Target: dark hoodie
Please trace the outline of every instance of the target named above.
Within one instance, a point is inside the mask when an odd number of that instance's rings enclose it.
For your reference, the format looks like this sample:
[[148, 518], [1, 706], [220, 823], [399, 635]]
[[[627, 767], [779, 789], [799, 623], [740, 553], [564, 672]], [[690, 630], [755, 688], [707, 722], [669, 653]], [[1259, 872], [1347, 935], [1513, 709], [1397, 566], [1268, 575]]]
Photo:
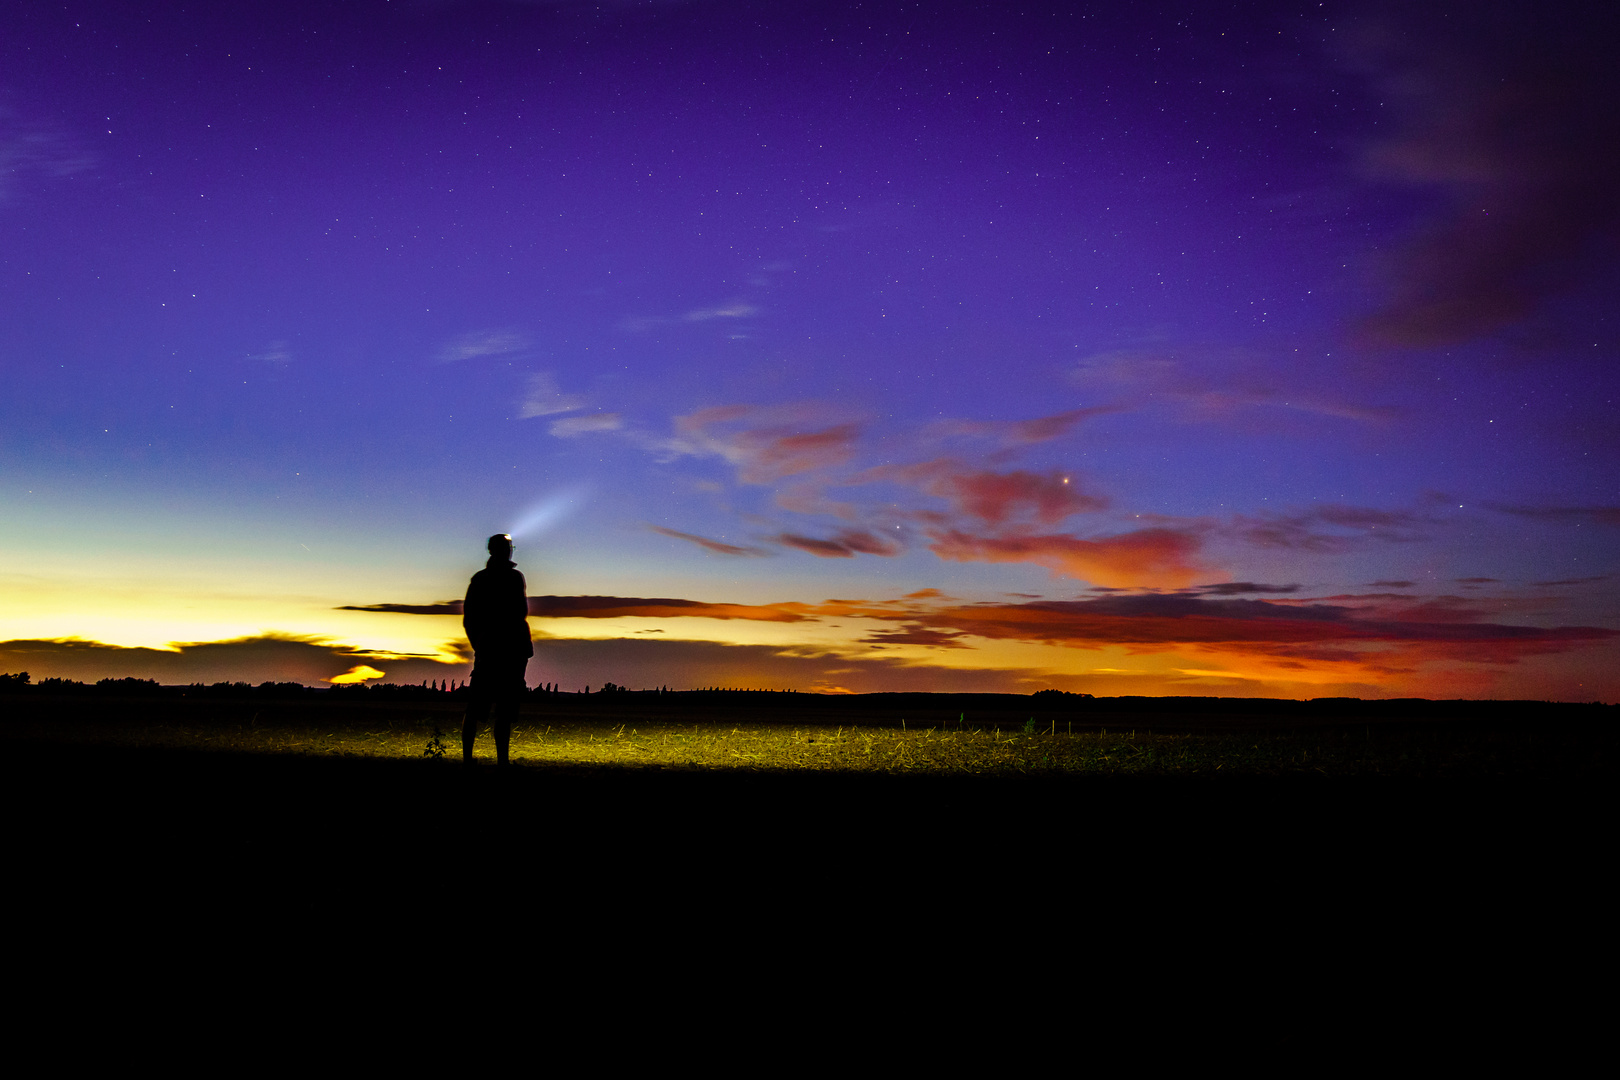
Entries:
[[464, 602], [463, 623], [468, 639], [480, 659], [532, 657], [534, 653], [526, 619], [528, 614], [525, 578], [510, 560], [491, 557], [485, 568], [472, 577]]

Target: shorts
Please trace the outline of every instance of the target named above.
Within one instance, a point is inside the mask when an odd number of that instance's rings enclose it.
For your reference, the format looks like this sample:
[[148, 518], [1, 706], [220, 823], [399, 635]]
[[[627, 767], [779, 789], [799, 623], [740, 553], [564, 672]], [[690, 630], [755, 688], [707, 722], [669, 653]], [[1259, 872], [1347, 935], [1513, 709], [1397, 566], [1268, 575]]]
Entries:
[[519, 698], [527, 692], [525, 673], [529, 657], [493, 657], [487, 659], [475, 656], [475, 663], [471, 678], [470, 687], [474, 698], [495, 701]]

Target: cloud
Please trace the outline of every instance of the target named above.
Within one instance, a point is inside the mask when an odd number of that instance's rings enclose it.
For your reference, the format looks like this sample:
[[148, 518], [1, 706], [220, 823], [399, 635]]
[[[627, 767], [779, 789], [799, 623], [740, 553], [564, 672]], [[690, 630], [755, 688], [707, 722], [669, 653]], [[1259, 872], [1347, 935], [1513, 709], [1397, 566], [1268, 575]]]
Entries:
[[978, 421], [955, 419], [936, 421], [928, 425], [922, 433], [924, 440], [935, 440], [956, 437], [969, 437], [993, 439], [1012, 446], [1034, 444], [1052, 440], [1067, 434], [1082, 421], [1091, 417], [1119, 411], [1119, 406], [1103, 406], [1070, 410], [1048, 416], [1019, 421]]
[[1539, 8], [1510, 4], [1406, 8], [1397, 20], [1363, 32], [1355, 58], [1399, 116], [1398, 133], [1369, 149], [1367, 170], [1378, 179], [1439, 189], [1448, 195], [1446, 208], [1433, 216], [1387, 267], [1393, 284], [1385, 302], [1361, 326], [1366, 339], [1379, 344], [1424, 348], [1456, 344], [1485, 335], [1531, 316], [1545, 301], [1577, 284], [1596, 261], [1613, 261], [1620, 232], [1620, 175], [1614, 148], [1620, 144], [1620, 83], [1613, 60], [1614, 16], [1591, 6], [1567, 18], [1548, 19]]
[[1227, 582], [1200, 586], [1196, 587], [1199, 591], [1207, 594], [1225, 596], [1252, 593], [1270, 593], [1283, 594], [1297, 592], [1302, 586], [1295, 584], [1281, 586], [1260, 584], [1251, 582]]
[[520, 404], [520, 418], [529, 418], [579, 410], [588, 404], [583, 396], [562, 394], [552, 373], [538, 373], [529, 376], [524, 396]]
[[1578, 523], [1604, 525], [1620, 525], [1620, 506], [1556, 507], [1535, 507], [1486, 503], [1488, 509], [1517, 516], [1548, 521], [1572, 521]]
[[[602, 640], [539, 638], [527, 672], [531, 685], [556, 681], [567, 691], [612, 681], [632, 688], [726, 686], [809, 691], [1026, 693], [1053, 684], [1054, 674], [1035, 668], [961, 670], [890, 657], [848, 656], [823, 650], [632, 637]], [[289, 681], [318, 686], [360, 666], [363, 659], [385, 672], [383, 680], [403, 684], [468, 677], [470, 663], [448, 664], [425, 658], [387, 658], [348, 647], [290, 638], [269, 637], [177, 646], [174, 651], [120, 647], [89, 641], [0, 641], [0, 671], [29, 671], [35, 683], [47, 677], [91, 682], [103, 678], [152, 678], [164, 684]]]
[[284, 365], [292, 361], [294, 357], [289, 344], [286, 340], [276, 340], [271, 342], [260, 352], [249, 354], [249, 359], [256, 361], [277, 365]]
[[1342, 505], [1326, 505], [1291, 514], [1234, 515], [1229, 530], [1239, 538], [1256, 546], [1328, 553], [1347, 551], [1369, 540], [1396, 543], [1414, 542], [1427, 539], [1422, 527], [1434, 524], [1433, 519], [1411, 511], [1390, 511]]
[[461, 615], [463, 602], [459, 599], [428, 604], [383, 603], [367, 605], [341, 605], [333, 610], [422, 615]]
[[94, 167], [97, 158], [74, 138], [47, 125], [26, 121], [7, 108], [0, 106], [0, 207], [13, 200], [24, 178], [30, 175], [54, 179], [68, 176]]
[[600, 413], [587, 416], [566, 418], [552, 422], [548, 428], [549, 434], [561, 438], [576, 437], [583, 434], [619, 430], [623, 425], [621, 417], [615, 413]]
[[1045, 566], [1056, 574], [1107, 586], [1131, 586], [1182, 587], [1205, 571], [1193, 561], [1202, 541], [1195, 533], [1161, 527], [1094, 539], [1084, 539], [1067, 535], [978, 536], [954, 529], [931, 534], [930, 550], [945, 560], [999, 563], [1024, 562]]
[[[763, 485], [788, 477], [842, 466], [853, 458], [861, 426], [849, 421], [824, 426], [827, 409], [812, 403], [768, 410], [745, 406], [717, 406], [676, 418], [676, 436], [663, 447], [674, 455], [719, 456], [736, 467], [741, 482]], [[738, 422], [747, 422], [749, 426], [735, 427]]]
[[[1070, 374], [1070, 383], [1092, 392], [1118, 394], [1134, 407], [1163, 401], [1181, 406], [1193, 419], [1219, 420], [1241, 410], [1261, 407], [1337, 417], [1370, 424], [1385, 424], [1401, 416], [1400, 408], [1351, 404], [1296, 386], [1282, 387], [1276, 361], [1259, 354], [1232, 349], [1196, 349], [1184, 351], [1198, 362], [1189, 364], [1182, 350], [1124, 349], [1097, 354], [1080, 361]], [[1287, 357], [1284, 370], [1293, 371], [1300, 362], [1300, 357]]]
[[526, 351], [530, 343], [523, 335], [508, 331], [478, 331], [464, 334], [441, 347], [434, 360], [439, 363], [450, 363], [490, 356], [509, 356]]
[[931, 648], [967, 649], [971, 647], [959, 640], [969, 635], [961, 632], [930, 629], [919, 623], [909, 623], [901, 630], [875, 632], [861, 639], [861, 643], [878, 646], [907, 645], [918, 645]]
[[757, 547], [736, 545], [654, 525], [648, 525], [647, 528], [656, 533], [695, 544], [714, 554], [739, 557], [756, 557], [769, 556], [771, 552]]
[[881, 466], [861, 474], [849, 481], [852, 485], [888, 481], [914, 487], [926, 493], [949, 501], [953, 513], [967, 515], [989, 526], [1000, 526], [1026, 518], [1042, 525], [1052, 526], [1075, 514], [1100, 510], [1108, 505], [1104, 498], [1083, 492], [1072, 476], [1055, 470], [1042, 475], [1026, 471], [996, 472], [975, 469], [946, 458], [905, 466]]
[[[1178, 661], [1181, 673], [1222, 669], [1222, 678], [1279, 679], [1272, 694], [1328, 678], [1376, 696], [1395, 687], [1489, 685], [1466, 672], [1616, 642], [1620, 631], [1600, 627], [1511, 625], [1493, 621], [1504, 610], [1501, 598], [1478, 600], [1455, 596], [1350, 595], [1299, 600], [1216, 597], [1181, 592], [1117, 594], [1076, 601], [962, 602], [923, 589], [896, 600], [828, 600], [818, 604], [733, 605], [669, 598], [582, 596], [531, 597], [531, 614], [553, 618], [696, 617], [794, 623], [810, 620], [869, 620], [864, 636], [843, 645], [739, 646], [628, 636], [616, 642], [538, 635], [531, 680], [652, 686], [733, 685], [804, 689], [1025, 691], [1045, 685], [1140, 693], [1146, 684], [1100, 686], [1082, 664], [1057, 660], [1050, 667], [986, 668], [982, 663], [957, 669], [901, 656], [874, 658], [885, 649], [939, 649], [957, 653], [982, 647], [982, 639], [1131, 654], [1169, 653], [1209, 659]], [[221, 642], [181, 643], [166, 649], [127, 648], [76, 640], [0, 642], [0, 670], [85, 680], [131, 676], [168, 683], [294, 681], [313, 685], [355, 674], [405, 684], [467, 675], [467, 663], [376, 652], [310, 638], [270, 635]], [[377, 604], [349, 609], [456, 615], [459, 602], [431, 604]], [[1172, 692], [1180, 683], [1160, 671], [1153, 692]], [[1421, 682], [1422, 671], [1438, 666], [1437, 682]], [[629, 641], [664, 651], [628, 649]]]
[[529, 601], [530, 616], [554, 618], [596, 618], [639, 617], [653, 618], [692, 617], [778, 622], [798, 622], [807, 619], [804, 606], [799, 604], [755, 605], [717, 603], [668, 598], [637, 598], [594, 596], [530, 596]]
[[[528, 597], [528, 615], [541, 618], [698, 617], [783, 622], [797, 622], [805, 619], [804, 606], [795, 604], [769, 605], [751, 605], [715, 603], [672, 598], [648, 598], [597, 596], [565, 596], [548, 595]], [[462, 615], [462, 600], [450, 600], [430, 604], [385, 603], [340, 606], [336, 610], [425, 615]]]
[[1390, 580], [1386, 581], [1377, 581], [1370, 583], [1368, 587], [1380, 588], [1403, 589], [1413, 588], [1416, 583], [1412, 581], [1400, 580]]
[[345, 672], [327, 679], [327, 682], [336, 685], [350, 685], [384, 678], [386, 673], [369, 665], [358, 665]]
[[610, 681], [633, 688], [719, 686], [828, 692], [1026, 693], [1069, 680], [1041, 668], [979, 669], [967, 670], [870, 653], [853, 656], [818, 650], [642, 638], [598, 640], [550, 639], [538, 640], [530, 671], [537, 681], [558, 681], [565, 691]]
[[0, 641], [0, 671], [29, 671], [35, 682], [50, 677], [90, 682], [105, 678], [150, 678], [164, 684], [289, 681], [312, 685], [328, 683], [362, 667], [381, 673], [377, 676], [399, 683], [419, 683], [426, 679], [463, 678], [471, 668], [467, 664], [430, 657], [365, 650], [317, 638], [286, 635], [267, 635], [219, 641], [176, 643], [165, 649], [131, 648], [75, 639]]
[[722, 318], [729, 319], [752, 317], [758, 313], [758, 308], [745, 302], [739, 301], [713, 308], [695, 310], [687, 313], [684, 317], [686, 321], [705, 321]]
[[851, 529], [842, 531], [833, 539], [819, 539], [784, 533], [773, 538], [777, 543], [802, 550], [821, 557], [850, 558], [857, 554], [892, 556], [900, 554], [903, 548], [899, 543], [886, 539], [866, 530]]
[[855, 440], [860, 430], [857, 424], [847, 423], [812, 432], [761, 431], [747, 432], [739, 436], [738, 445], [743, 448], [747, 461], [740, 473], [740, 480], [751, 483], [766, 483], [783, 477], [841, 465], [853, 458]]
[[1439, 597], [1414, 603], [1411, 598], [1347, 597], [1305, 601], [1206, 598], [1182, 593], [1102, 597], [1077, 601], [1038, 601], [1021, 604], [925, 605], [831, 601], [804, 610], [822, 616], [860, 617], [903, 624], [900, 635], [939, 630], [959, 645], [963, 635], [1095, 649], [1121, 645], [1147, 651], [1198, 649], [1275, 659], [1396, 666], [1408, 670], [1434, 658], [1504, 665], [1530, 655], [1553, 653], [1620, 638], [1620, 631], [1597, 627], [1535, 627], [1486, 622], [1500, 605], [1479, 606], [1461, 597]]
[[[1332, 554], [1371, 542], [1412, 542], [1426, 539], [1428, 528], [1441, 520], [1416, 511], [1329, 505], [1294, 512], [1235, 517], [1224, 525], [1137, 516], [1136, 524], [1155, 526], [1117, 535], [1089, 536], [1058, 531], [1071, 517], [1107, 510], [1111, 502], [1070, 471], [992, 468], [948, 455], [906, 462], [905, 451], [947, 438], [987, 436], [1003, 442], [1054, 437], [1094, 411], [1078, 410], [1006, 425], [975, 426], [964, 421], [940, 422], [918, 437], [887, 437], [880, 448], [897, 463], [855, 469], [865, 429], [857, 420], [836, 420], [825, 405], [802, 403], [776, 408], [741, 405], [710, 407], [675, 419], [675, 435], [661, 441], [626, 433], [671, 461], [682, 456], [719, 457], [734, 466], [738, 482], [775, 487], [775, 508], [807, 517], [836, 517], [844, 522], [833, 536], [794, 522], [768, 537], [773, 543], [822, 558], [851, 558], [858, 554], [898, 555], [920, 530], [930, 551], [946, 561], [1029, 562], [1103, 588], [1182, 588], [1211, 571], [1195, 559], [1207, 535], [1220, 535], [1260, 546]], [[876, 488], [838, 501], [828, 491], [850, 492]], [[990, 456], [998, 464], [1015, 451], [1004, 448]], [[919, 502], [919, 496], [943, 501], [944, 508]], [[1246, 591], [1264, 592], [1284, 587], [1255, 585]]]

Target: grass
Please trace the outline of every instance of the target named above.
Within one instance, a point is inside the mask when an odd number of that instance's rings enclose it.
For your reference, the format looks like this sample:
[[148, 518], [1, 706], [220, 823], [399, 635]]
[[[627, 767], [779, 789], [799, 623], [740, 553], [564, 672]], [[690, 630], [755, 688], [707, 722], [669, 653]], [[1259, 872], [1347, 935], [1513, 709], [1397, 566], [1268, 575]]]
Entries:
[[[1142, 726], [1142, 717], [1124, 718], [1130, 726], [1106, 727], [1096, 716], [1080, 731], [1071, 720], [1007, 718], [977, 728], [971, 716], [938, 718], [931, 724], [874, 713], [869, 724], [819, 723], [814, 712], [749, 721], [747, 709], [716, 716], [666, 715], [645, 708], [619, 714], [528, 705], [513, 732], [510, 755], [518, 768], [577, 767], [632, 769], [982, 775], [1113, 776], [1590, 776], [1613, 771], [1615, 735], [1610, 723], [1549, 722], [1528, 716], [1518, 723], [1457, 721], [1255, 725], [1239, 717], [1186, 730], [1188, 718], [1147, 718], [1163, 731]], [[68, 745], [216, 750], [255, 754], [420, 760], [426, 746], [443, 750], [447, 769], [459, 761], [459, 709], [450, 707], [114, 700], [15, 709], [6, 726], [14, 738]], [[478, 737], [477, 758], [493, 762], [493, 741], [486, 731]]]

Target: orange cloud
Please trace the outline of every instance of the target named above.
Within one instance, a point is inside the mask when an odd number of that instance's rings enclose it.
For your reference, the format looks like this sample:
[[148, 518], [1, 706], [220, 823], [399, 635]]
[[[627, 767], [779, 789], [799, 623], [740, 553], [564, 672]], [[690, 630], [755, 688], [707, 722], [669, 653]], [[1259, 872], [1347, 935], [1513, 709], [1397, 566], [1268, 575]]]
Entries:
[[1389, 618], [1396, 609], [1381, 607], [1382, 596], [1369, 608], [1319, 601], [1229, 600], [1180, 593], [1105, 597], [1092, 600], [937, 606], [912, 602], [830, 601], [807, 610], [824, 617], [860, 617], [899, 625], [861, 639], [863, 644], [971, 648], [973, 637], [1091, 650], [1122, 649], [1128, 654], [1202, 654], [1232, 667], [1222, 678], [1260, 680], [1273, 687], [1335, 685], [1361, 695], [1387, 693], [1396, 685], [1404, 692], [1481, 692], [1496, 684], [1481, 665], [1505, 669], [1527, 658], [1573, 652], [1620, 638], [1620, 632], [1598, 627], [1534, 627], [1485, 622], [1491, 611], [1456, 598], [1437, 598], [1436, 603], [1406, 608], [1412, 619]]
[[932, 534], [931, 550], [944, 560], [1001, 563], [1032, 563], [1046, 567], [1057, 574], [1106, 586], [1182, 587], [1209, 571], [1192, 561], [1201, 544], [1195, 534], [1164, 528], [1154, 528], [1093, 540], [1064, 535], [976, 536], [955, 529]]

